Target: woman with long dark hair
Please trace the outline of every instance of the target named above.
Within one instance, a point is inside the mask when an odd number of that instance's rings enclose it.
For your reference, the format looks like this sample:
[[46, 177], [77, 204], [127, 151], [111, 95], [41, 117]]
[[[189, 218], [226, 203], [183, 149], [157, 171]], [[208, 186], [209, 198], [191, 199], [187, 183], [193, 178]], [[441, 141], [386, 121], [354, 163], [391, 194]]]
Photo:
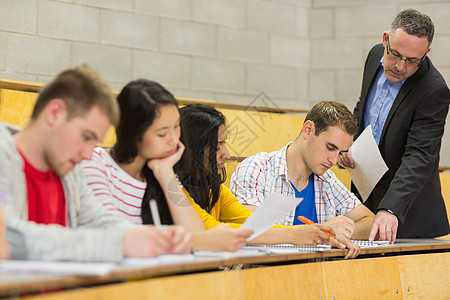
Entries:
[[[224, 228], [220, 228], [214, 231], [206, 231], [202, 221], [179, 182], [175, 172], [184, 177], [183, 170], [190, 170], [189, 157], [180, 138], [181, 134], [180, 117], [177, 102], [173, 95], [158, 83], [142, 79], [131, 82], [124, 87], [118, 97], [118, 101], [121, 112], [120, 122], [116, 129], [117, 142], [109, 151], [98, 146], [94, 151], [92, 160], [85, 163], [84, 167], [86, 178], [94, 193], [106, 207], [131, 222], [138, 224], [154, 224], [149, 203], [152, 198], [156, 200], [162, 224], [171, 224], [182, 225], [193, 233], [192, 240], [195, 248], [206, 250], [236, 250], [243, 245], [250, 232], [242, 230], [228, 230]], [[222, 247], [218, 244], [211, 242], [218, 234], [233, 247]]]
[[[211, 106], [200, 104], [192, 104], [180, 109], [182, 124], [190, 150], [191, 162], [195, 167], [184, 171], [180, 177], [181, 181], [198, 206], [194, 206], [202, 218], [207, 229], [211, 228], [224, 223], [232, 227], [238, 227], [253, 213], [243, 206], [224, 184], [226, 179], [225, 162], [230, 156], [226, 145], [227, 133], [224, 115]], [[250, 242], [253, 243], [275, 244], [280, 243], [305, 244], [315, 244], [318, 239], [328, 242], [334, 246], [341, 248], [345, 246], [327, 235], [325, 231], [334, 232], [330, 226], [322, 224], [314, 224], [314, 226], [288, 226], [276, 225]]]

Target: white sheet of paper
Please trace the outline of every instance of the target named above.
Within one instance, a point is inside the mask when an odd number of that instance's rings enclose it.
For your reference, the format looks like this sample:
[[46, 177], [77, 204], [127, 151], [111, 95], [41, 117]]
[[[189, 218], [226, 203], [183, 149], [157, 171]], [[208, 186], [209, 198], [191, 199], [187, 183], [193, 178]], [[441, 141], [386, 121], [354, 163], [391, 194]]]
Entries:
[[297, 206], [304, 198], [299, 198], [289, 197], [284, 195], [274, 194], [266, 196], [260, 207], [242, 224], [241, 229], [250, 229], [255, 231], [247, 240], [251, 240], [267, 230], [278, 221]]
[[358, 138], [351, 147], [351, 153], [355, 163], [355, 168], [353, 169], [347, 168], [350, 174], [353, 182], [362, 197], [363, 202], [365, 202], [375, 186], [388, 169], [382, 157], [372, 133], [371, 126], [369, 125]]

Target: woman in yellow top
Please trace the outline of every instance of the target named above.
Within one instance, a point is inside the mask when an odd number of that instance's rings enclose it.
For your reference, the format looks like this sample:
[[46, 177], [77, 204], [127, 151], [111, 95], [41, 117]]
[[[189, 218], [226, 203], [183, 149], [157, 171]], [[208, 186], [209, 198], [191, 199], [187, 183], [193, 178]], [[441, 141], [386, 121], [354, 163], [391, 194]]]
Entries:
[[[185, 130], [189, 150], [191, 157], [192, 166], [188, 171], [184, 170], [184, 176], [180, 179], [186, 190], [198, 205], [193, 205], [201, 217], [207, 229], [225, 223], [232, 227], [238, 227], [253, 213], [243, 206], [223, 183], [226, 178], [225, 162], [230, 156], [226, 144], [227, 134], [224, 115], [212, 107], [200, 104], [192, 104], [180, 109], [182, 125]], [[254, 239], [251, 243], [275, 244], [279, 243], [308, 244], [314, 245], [319, 244], [329, 244], [342, 249], [346, 247], [323, 231], [334, 232], [330, 226], [322, 224], [315, 224], [306, 226], [285, 226], [277, 225]], [[357, 255], [356, 251], [349, 251], [348, 257], [353, 257]]]

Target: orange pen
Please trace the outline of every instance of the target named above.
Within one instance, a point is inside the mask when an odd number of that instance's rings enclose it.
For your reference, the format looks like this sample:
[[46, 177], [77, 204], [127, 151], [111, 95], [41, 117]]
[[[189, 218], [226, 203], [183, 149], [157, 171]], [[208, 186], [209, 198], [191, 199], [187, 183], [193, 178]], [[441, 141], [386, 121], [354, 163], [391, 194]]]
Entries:
[[[296, 218], [302, 222], [308, 225], [314, 224], [314, 222], [307, 218], [303, 216], [299, 216]], [[330, 232], [326, 231], [323, 231], [326, 233], [330, 236], [334, 238], [334, 237]]]

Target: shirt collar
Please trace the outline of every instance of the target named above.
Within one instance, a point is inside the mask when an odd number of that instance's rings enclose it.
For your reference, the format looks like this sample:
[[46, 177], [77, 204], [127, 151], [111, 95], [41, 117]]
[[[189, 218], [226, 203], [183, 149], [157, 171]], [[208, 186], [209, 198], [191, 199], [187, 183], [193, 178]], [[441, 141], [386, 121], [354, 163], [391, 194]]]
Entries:
[[283, 176], [285, 180], [289, 181], [286, 157], [286, 153], [287, 149], [292, 143], [292, 142], [287, 143], [282, 149], [276, 152], [275, 155], [270, 158], [273, 162], [274, 166], [275, 177]]
[[[291, 142], [287, 143], [282, 149], [276, 152], [275, 155], [269, 160], [273, 160], [275, 176], [278, 177], [283, 177], [286, 181], [290, 182], [290, 180], [288, 174], [287, 162], [286, 158], [287, 148], [293, 143]], [[324, 176], [320, 176], [316, 174], [313, 174], [316, 180], [318, 179], [324, 181], [324, 182], [328, 182], [328, 181]]]

